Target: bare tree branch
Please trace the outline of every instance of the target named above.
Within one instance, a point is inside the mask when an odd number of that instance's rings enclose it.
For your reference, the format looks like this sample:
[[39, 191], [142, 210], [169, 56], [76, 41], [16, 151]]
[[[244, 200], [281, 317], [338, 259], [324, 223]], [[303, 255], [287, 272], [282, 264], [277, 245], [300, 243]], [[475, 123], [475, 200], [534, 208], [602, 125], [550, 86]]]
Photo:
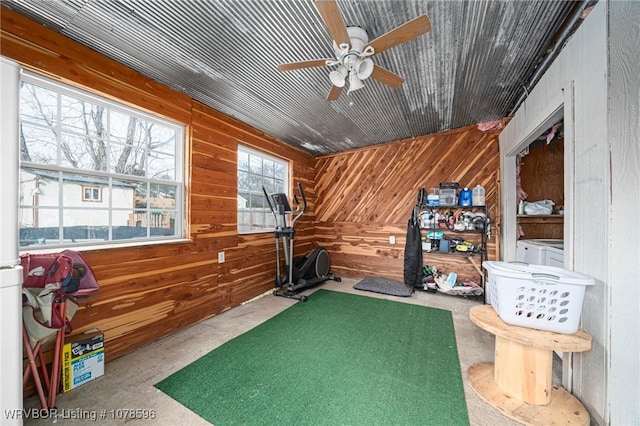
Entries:
[[118, 159], [115, 172], [120, 173], [127, 173], [128, 171], [127, 163], [130, 155], [135, 135], [137, 120], [134, 116], [130, 116], [129, 121], [127, 128], [126, 143]]
[[25, 139], [23, 130], [22, 129], [22, 123], [20, 123], [20, 159], [23, 161], [31, 162], [32, 160], [30, 156], [27, 144]]

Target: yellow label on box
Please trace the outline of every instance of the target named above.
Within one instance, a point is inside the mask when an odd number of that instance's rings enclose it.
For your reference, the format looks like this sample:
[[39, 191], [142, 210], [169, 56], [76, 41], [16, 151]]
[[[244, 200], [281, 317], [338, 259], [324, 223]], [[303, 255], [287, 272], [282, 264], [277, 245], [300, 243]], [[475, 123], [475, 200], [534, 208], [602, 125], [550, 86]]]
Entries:
[[96, 332], [96, 333], [74, 336], [64, 346], [62, 356], [62, 378], [63, 392], [67, 392], [75, 388], [104, 374], [104, 338], [102, 333]]

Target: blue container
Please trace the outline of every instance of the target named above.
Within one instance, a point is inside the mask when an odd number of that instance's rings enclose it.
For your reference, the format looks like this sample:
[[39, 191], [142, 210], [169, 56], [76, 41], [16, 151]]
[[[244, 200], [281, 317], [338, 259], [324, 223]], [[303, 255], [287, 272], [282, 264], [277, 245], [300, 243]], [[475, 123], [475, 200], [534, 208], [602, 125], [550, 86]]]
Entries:
[[472, 192], [470, 189], [465, 187], [465, 188], [461, 190], [459, 198], [459, 205], [462, 206], [472, 206], [473, 197]]

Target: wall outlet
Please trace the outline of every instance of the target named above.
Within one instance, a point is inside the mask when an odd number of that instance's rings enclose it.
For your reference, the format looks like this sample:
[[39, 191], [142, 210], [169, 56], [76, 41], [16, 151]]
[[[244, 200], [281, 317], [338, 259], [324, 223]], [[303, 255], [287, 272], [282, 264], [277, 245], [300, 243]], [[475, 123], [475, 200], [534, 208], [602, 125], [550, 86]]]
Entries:
[[225, 253], [223, 250], [222, 252], [218, 252], [218, 263], [224, 263], [225, 261]]
[[390, 235], [389, 238], [389, 242], [392, 246], [393, 245], [396, 243], [396, 239], [394, 235]]

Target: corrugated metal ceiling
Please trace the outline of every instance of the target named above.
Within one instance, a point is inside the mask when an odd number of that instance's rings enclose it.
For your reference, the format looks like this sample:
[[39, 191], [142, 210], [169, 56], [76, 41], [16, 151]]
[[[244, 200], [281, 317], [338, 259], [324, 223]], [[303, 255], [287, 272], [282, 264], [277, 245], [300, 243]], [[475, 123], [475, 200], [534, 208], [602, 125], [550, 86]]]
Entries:
[[326, 67], [279, 72], [276, 67], [282, 63], [332, 57], [332, 39], [311, 0], [232, 0], [174, 1], [124, 0], [87, 1], [81, 0], [49, 1], [3, 0], [2, 4], [43, 24], [154, 79], [188, 94], [195, 99], [314, 155], [324, 154], [432, 133], [439, 131], [503, 118], [514, 108], [537, 65], [572, 12], [579, 5], [572, 1], [436, 1], [414, 0], [337, 0], [346, 24], [363, 27], [373, 39], [422, 14], [428, 14], [432, 25], [431, 32], [374, 56], [375, 63], [405, 78], [405, 82], [395, 91], [371, 78], [365, 81], [365, 87], [350, 94], [345, 90], [337, 101], [329, 102], [326, 97], [331, 85]]

